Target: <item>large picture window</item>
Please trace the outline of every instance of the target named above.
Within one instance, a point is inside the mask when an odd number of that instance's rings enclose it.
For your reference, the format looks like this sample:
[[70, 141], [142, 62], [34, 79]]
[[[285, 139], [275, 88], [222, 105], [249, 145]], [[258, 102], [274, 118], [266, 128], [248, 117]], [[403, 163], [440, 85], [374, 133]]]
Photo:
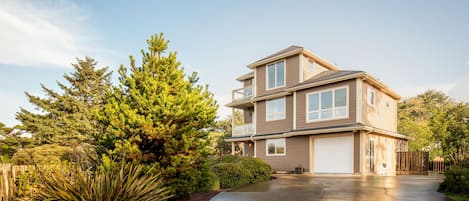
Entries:
[[339, 88], [317, 92], [307, 94], [307, 120], [308, 122], [320, 120], [324, 120], [340, 118], [344, 118], [348, 116], [348, 88], [346, 87]]
[[282, 61], [267, 65], [267, 89], [272, 89], [285, 86], [285, 61]]
[[269, 156], [281, 156], [286, 155], [286, 147], [285, 138], [280, 138], [278, 139], [267, 139], [266, 142], [266, 155]]

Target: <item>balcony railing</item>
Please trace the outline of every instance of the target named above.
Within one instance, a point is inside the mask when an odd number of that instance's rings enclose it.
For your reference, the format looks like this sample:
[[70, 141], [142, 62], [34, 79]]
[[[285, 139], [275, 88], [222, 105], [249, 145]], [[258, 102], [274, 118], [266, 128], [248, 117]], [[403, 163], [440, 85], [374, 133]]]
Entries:
[[232, 95], [232, 99], [233, 101], [238, 100], [243, 100], [250, 99], [254, 94], [254, 90], [253, 86], [249, 86], [247, 87], [242, 88], [234, 90], [233, 89]]
[[254, 134], [254, 129], [255, 125], [251, 123], [247, 124], [239, 125], [235, 125], [233, 129], [232, 136], [235, 137], [248, 136]]

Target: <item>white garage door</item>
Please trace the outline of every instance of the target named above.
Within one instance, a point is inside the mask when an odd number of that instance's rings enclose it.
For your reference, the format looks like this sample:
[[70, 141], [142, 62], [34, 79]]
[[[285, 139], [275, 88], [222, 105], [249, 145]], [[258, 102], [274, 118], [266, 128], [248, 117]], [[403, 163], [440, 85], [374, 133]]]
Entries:
[[345, 137], [338, 137], [322, 138], [318, 138], [314, 139], [314, 173], [353, 173], [353, 136], [347, 136]]

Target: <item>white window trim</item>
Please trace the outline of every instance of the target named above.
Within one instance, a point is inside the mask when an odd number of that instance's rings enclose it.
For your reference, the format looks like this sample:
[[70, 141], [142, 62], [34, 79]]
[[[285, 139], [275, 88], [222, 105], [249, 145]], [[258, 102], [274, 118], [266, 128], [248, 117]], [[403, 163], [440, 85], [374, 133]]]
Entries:
[[[274, 138], [272, 139], [266, 139], [265, 142], [266, 152], [266, 156], [286, 156], [287, 149], [286, 144], [286, 138]], [[269, 154], [268, 151], [268, 141], [271, 140], [277, 140], [279, 139], [283, 139], [283, 141], [284, 153], [282, 154]], [[275, 151], [276, 149], [278, 147], [275, 147]]]
[[[264, 101], [266, 102], [265, 105], [266, 109], [265, 112], [266, 110], [265, 116], [266, 122], [273, 121], [282, 120], [286, 119], [286, 97], [280, 97], [282, 98], [277, 98]], [[284, 110], [284, 116], [283, 118], [275, 119], [269, 119], [268, 116], [269, 116], [268, 114], [269, 112], [268, 107], [269, 109], [268, 104], [269, 100], [270, 101], [278, 100], [280, 99], [284, 99], [284, 101], [282, 102], [284, 102], [283, 106]]]
[[[287, 62], [286, 64], [286, 59], [282, 59], [284, 60], [278, 60], [265, 65], [266, 82], [265, 83], [266, 91], [276, 89], [281, 88], [286, 86], [286, 77], [287, 71], [286, 73], [286, 68]], [[268, 84], [269, 80], [268, 70], [268, 66], [274, 64], [281, 62], [283, 61], [284, 63], [284, 68], [283, 66], [284, 74], [284, 81], [283, 85], [274, 87], [273, 88], [269, 88]], [[277, 71], [274, 72], [277, 73]]]
[[[349, 109], [350, 104], [349, 103], [350, 99], [349, 94], [349, 85], [345, 85], [347, 86], [342, 86], [331, 88], [326, 89], [318, 91], [312, 92], [306, 94], [306, 105], [305, 109], [306, 123], [318, 122], [325, 121], [335, 120], [344, 119], [348, 119], [349, 117]], [[327, 119], [322, 119], [320, 118], [316, 120], [309, 120], [309, 114], [308, 116], [309, 110], [309, 95], [316, 94], [320, 94], [326, 91], [330, 91], [334, 92], [332, 94], [333, 98], [332, 99], [333, 103], [333, 107], [332, 110], [334, 115], [335, 103], [335, 98], [334, 100], [335, 95], [334, 91], [337, 89], [341, 89], [343, 88], [347, 89], [346, 90], [346, 96], [347, 98], [346, 105], [342, 106], [346, 108], [346, 114], [345, 116], [329, 118]], [[319, 98], [319, 109], [318, 111], [320, 116], [321, 98]]]
[[[375, 107], [376, 103], [376, 90], [370, 87], [367, 87], [367, 94], [366, 92], [367, 96], [366, 94], [367, 98], [366, 96], [367, 105], [374, 107]], [[369, 99], [368, 95], [369, 97], [369, 93], [372, 93], [373, 95], [373, 103], [370, 103]]]

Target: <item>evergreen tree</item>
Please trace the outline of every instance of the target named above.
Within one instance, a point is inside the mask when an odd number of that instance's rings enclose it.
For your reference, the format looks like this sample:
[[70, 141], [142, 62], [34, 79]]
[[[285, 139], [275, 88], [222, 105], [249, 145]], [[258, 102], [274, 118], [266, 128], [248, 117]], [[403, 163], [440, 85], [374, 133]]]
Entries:
[[176, 58], [176, 52], [165, 54], [169, 41], [164, 39], [163, 34], [151, 36], [147, 41], [149, 49], [141, 51], [143, 56], [141, 66], [137, 66], [134, 58], [130, 55], [130, 74], [124, 66], [119, 68], [120, 80], [120, 86], [114, 88], [110, 97], [99, 117], [101, 124], [105, 126], [99, 142], [110, 150], [111, 155], [122, 157], [126, 160], [157, 166], [164, 176], [176, 195], [184, 196], [191, 192], [202, 189], [207, 183], [208, 173], [207, 158], [210, 153], [207, 128], [213, 125], [218, 107], [207, 87], [197, 85], [198, 78], [196, 74], [186, 77]]
[[34, 134], [35, 138], [39, 140], [41, 144], [58, 143], [64, 145], [76, 145], [82, 143], [89, 143], [94, 140], [93, 136], [98, 132], [96, 122], [93, 118], [93, 110], [98, 110], [104, 103], [106, 92], [110, 87], [110, 74], [107, 67], [96, 69], [97, 62], [94, 59], [87, 57], [83, 60], [77, 58], [77, 63], [73, 64], [75, 72], [63, 75], [69, 85], [58, 82], [57, 83], [64, 93], [58, 93], [42, 85], [41, 86], [45, 93], [44, 99], [26, 92], [29, 101], [39, 110], [34, 112], [21, 108], [21, 111], [16, 114], [16, 118], [23, 123], [22, 128]]

